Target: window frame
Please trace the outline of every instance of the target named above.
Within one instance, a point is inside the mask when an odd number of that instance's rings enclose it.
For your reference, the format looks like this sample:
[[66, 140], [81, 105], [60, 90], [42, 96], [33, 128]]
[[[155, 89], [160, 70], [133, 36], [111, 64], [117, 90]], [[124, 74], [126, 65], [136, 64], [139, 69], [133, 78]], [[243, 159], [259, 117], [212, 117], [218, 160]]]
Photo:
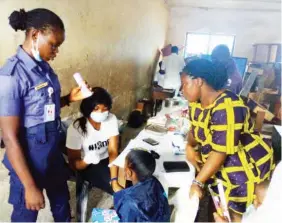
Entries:
[[[236, 35], [223, 34], [213, 33], [209, 33], [193, 32], [186, 32], [186, 35], [184, 47], [184, 57], [185, 59], [188, 55], [187, 56], [187, 51], [186, 51], [188, 43], [187, 44], [188, 39], [188, 35], [190, 34], [199, 35], [205, 35], [209, 36], [209, 40], [208, 47], [210, 47], [211, 36], [228, 36], [233, 37], [233, 45], [231, 50], [230, 48], [230, 53], [231, 57], [233, 55], [236, 39]], [[208, 52], [207, 55], [209, 55]], [[208, 49], [209, 51], [209, 48]]]

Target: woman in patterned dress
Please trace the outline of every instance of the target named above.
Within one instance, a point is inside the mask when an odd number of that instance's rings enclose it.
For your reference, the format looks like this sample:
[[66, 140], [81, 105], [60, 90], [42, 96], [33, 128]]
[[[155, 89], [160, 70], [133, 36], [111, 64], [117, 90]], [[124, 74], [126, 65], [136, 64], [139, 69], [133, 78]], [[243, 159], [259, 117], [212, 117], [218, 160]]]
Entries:
[[[204, 59], [197, 59], [189, 63], [184, 69], [181, 77], [183, 89], [183, 94], [190, 103], [190, 107], [189, 111], [191, 124], [191, 129], [189, 133], [187, 149], [187, 158], [195, 167], [199, 171], [191, 187], [190, 196], [195, 194], [201, 198], [203, 195], [203, 188], [205, 184], [211, 184], [215, 192], [218, 193], [216, 185], [218, 178], [222, 181], [225, 191], [225, 196], [227, 201], [230, 214], [233, 221], [240, 221], [243, 214], [248, 206], [253, 203], [254, 195], [254, 188], [256, 184], [270, 178], [270, 174], [274, 167], [273, 160], [273, 150], [269, 145], [254, 128], [250, 115], [250, 111], [241, 98], [230, 91], [224, 89], [228, 77], [225, 67], [221, 64], [216, 64]], [[198, 151], [195, 149], [198, 145]]]

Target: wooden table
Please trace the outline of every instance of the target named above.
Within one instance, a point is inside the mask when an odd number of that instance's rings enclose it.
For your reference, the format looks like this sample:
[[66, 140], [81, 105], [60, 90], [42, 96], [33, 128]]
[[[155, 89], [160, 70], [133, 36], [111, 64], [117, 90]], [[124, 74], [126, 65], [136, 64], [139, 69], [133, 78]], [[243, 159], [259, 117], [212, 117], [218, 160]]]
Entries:
[[173, 98], [175, 93], [175, 91], [170, 89], [164, 89], [160, 87], [153, 87], [152, 94], [152, 98], [154, 102], [154, 117], [157, 113], [157, 102], [161, 100], [161, 101], [166, 99], [169, 98]]

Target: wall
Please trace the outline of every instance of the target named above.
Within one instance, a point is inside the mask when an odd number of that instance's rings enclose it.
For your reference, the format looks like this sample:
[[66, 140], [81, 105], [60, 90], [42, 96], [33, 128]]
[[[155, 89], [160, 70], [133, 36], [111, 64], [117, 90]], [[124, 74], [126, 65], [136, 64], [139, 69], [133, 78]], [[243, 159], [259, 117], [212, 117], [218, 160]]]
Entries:
[[252, 43], [277, 43], [281, 42], [281, 12], [279, 7], [277, 10], [264, 10], [259, 11], [250, 9], [222, 9], [214, 8], [210, 9], [206, 8], [184, 7], [172, 7], [170, 11], [170, 16], [168, 36], [168, 42], [178, 45], [185, 45], [186, 32], [213, 33], [236, 35], [234, 52], [234, 56], [245, 57], [252, 59]]
[[[24, 33], [20, 32], [14, 32], [8, 23], [8, 17], [13, 10], [17, 10], [21, 8], [28, 10], [39, 7], [44, 7], [52, 10], [58, 14], [65, 23], [66, 31], [66, 40], [60, 48], [60, 53], [52, 65], [59, 76], [61, 82], [63, 94], [68, 93], [71, 87], [75, 85], [72, 74], [79, 71], [87, 81], [93, 86], [102, 86], [108, 89], [114, 99], [113, 111], [121, 117], [125, 117], [135, 105], [136, 100], [148, 94], [148, 89], [150, 85], [158, 57], [158, 49], [164, 46], [167, 29], [168, 12], [164, 3], [162, 0], [82, 0], [51, 0], [47, 1], [39, 0], [30, 0], [26, 1], [18, 0], [0, 0], [0, 67], [5, 62], [6, 58], [14, 54], [18, 45], [23, 43]], [[68, 108], [63, 108], [63, 116], [67, 116], [77, 111], [78, 103]]]

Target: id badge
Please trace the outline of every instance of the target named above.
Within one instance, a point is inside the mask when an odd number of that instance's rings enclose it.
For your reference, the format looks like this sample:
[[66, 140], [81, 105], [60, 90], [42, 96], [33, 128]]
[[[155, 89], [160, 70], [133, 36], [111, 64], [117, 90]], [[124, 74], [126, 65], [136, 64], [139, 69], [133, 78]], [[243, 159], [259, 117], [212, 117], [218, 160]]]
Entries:
[[44, 107], [44, 122], [50, 122], [55, 120], [55, 104], [53, 103], [49, 103], [51, 104], [46, 104]]

